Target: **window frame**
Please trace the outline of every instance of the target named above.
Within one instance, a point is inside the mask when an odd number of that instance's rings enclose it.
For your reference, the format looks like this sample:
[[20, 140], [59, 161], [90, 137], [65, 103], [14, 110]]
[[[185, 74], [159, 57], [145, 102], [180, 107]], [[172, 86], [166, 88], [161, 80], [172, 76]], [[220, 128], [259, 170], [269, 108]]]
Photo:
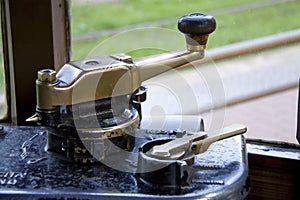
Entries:
[[1, 0], [2, 18], [1, 17], [3, 39], [6, 88], [8, 111], [5, 117], [6, 121], [10, 122], [17, 125], [34, 125], [25, 121], [31, 115], [30, 112], [34, 112], [36, 104], [35, 82], [38, 70], [46, 68], [58, 70], [62, 65], [70, 60], [70, 45], [69, 0], [29, 0], [25, 1], [11, 0]]

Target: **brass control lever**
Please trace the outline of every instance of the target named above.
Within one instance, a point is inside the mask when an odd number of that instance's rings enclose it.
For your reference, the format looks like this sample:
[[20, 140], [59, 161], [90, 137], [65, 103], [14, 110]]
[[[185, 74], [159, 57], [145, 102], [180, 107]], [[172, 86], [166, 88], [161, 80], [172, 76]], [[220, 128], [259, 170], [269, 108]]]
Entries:
[[164, 160], [178, 160], [183, 158], [186, 154], [188, 155], [192, 154], [196, 155], [205, 151], [211, 143], [237, 135], [245, 133], [247, 130], [246, 126], [239, 124], [232, 124], [232, 125], [222, 128], [218, 130], [207, 132], [201, 132], [193, 134], [192, 135], [173, 140], [169, 142], [159, 145], [157, 145], [151, 148], [148, 154], [149, 156]]
[[[57, 106], [70, 105], [119, 96], [126, 95], [130, 95], [137, 91], [143, 81], [171, 69], [183, 66], [193, 61], [204, 58], [204, 52], [209, 34], [215, 30], [216, 26], [216, 22], [212, 16], [199, 13], [193, 13], [181, 17], [178, 22], [178, 29], [185, 34], [187, 45], [187, 50], [178, 52], [174, 52], [152, 56], [134, 60], [130, 56], [123, 54], [117, 54], [109, 56], [100, 56], [85, 60], [76, 61], [65, 64], [57, 74], [52, 70], [41, 70], [36, 83], [37, 91], [37, 110], [42, 112], [52, 110]], [[85, 95], [73, 96], [74, 90], [81, 92]]]
[[202, 59], [205, 54], [206, 44], [208, 39], [208, 35], [214, 31], [216, 27], [216, 23], [215, 19], [211, 16], [200, 13], [193, 13], [182, 16], [178, 21], [178, 29], [185, 35], [187, 47], [187, 51], [183, 51], [167, 53], [159, 55], [151, 56], [143, 58], [136, 60], [135, 64], [138, 68], [141, 81], [144, 81], [152, 77], [162, 73], [173, 68], [177, 68], [185, 65], [193, 61]]

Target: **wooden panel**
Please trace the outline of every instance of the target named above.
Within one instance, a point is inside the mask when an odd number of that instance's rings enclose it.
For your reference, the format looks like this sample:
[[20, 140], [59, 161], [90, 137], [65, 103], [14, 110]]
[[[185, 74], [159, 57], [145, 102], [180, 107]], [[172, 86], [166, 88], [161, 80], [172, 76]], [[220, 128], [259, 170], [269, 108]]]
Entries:
[[33, 114], [35, 110], [36, 101], [35, 88], [35, 83], [37, 71], [43, 68], [52, 68], [59, 67], [68, 61], [68, 48], [65, 46], [68, 44], [66, 35], [67, 29], [65, 21], [66, 12], [65, 1], [59, 0], [28, 0], [24, 1], [13, 0], [3, 1], [5, 9], [7, 25], [5, 32], [11, 40], [7, 46], [12, 50], [8, 51], [9, 55], [4, 63], [10, 67], [9, 73], [11, 93], [10, 95], [12, 111], [11, 115], [12, 121], [19, 125], [29, 125], [24, 121]]
[[289, 147], [278, 148], [278, 147], [271, 145], [266, 146], [264, 145], [257, 145], [249, 149], [248, 160], [249, 158], [250, 182], [250, 192], [247, 199], [288, 199], [300, 199], [300, 156], [300, 151], [299, 147], [295, 148], [289, 146]]

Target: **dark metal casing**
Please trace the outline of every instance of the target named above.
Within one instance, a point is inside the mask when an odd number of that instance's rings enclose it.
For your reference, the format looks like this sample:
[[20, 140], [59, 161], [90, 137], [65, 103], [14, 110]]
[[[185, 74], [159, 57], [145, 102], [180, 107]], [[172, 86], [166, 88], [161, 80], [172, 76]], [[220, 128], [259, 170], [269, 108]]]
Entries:
[[[192, 166], [193, 172], [190, 177], [190, 183], [181, 193], [164, 195], [154, 191], [150, 195], [146, 187], [142, 187], [137, 182], [135, 174], [115, 170], [102, 164], [97, 163], [86, 165], [78, 163], [70, 162], [54, 153], [45, 151], [47, 136], [54, 130], [46, 127], [16, 127], [4, 126], [4, 133], [0, 140], [2, 152], [0, 156], [1, 161], [0, 166], [0, 199], [79, 199], [180, 199], [243, 199], [247, 195], [249, 188], [249, 184], [246, 151], [243, 136], [237, 136], [213, 143], [205, 154], [196, 156], [195, 162]], [[151, 132], [143, 130], [137, 130], [141, 134], [145, 134], [151, 137], [172, 138], [171, 132]], [[136, 144], [142, 144], [149, 141], [149, 139], [137, 139]], [[135, 160], [132, 158], [131, 163], [123, 162], [135, 166]], [[133, 152], [137, 159], [138, 152], [137, 148]], [[119, 159], [116, 164], [123, 163]], [[159, 180], [163, 177], [157, 177]]]

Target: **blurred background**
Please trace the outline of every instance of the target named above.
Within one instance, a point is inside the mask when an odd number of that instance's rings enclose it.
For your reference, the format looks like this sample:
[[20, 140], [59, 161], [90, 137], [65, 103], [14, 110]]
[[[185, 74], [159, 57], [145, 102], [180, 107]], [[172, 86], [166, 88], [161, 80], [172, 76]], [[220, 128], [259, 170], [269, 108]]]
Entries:
[[300, 28], [299, 17], [300, 2], [297, 0], [231, 0], [227, 1], [211, 0], [165, 0], [163, 1], [157, 0], [75, 0], [71, 2], [72, 4], [72, 16], [71, 23], [73, 60], [84, 58], [96, 45], [110, 36], [126, 30], [130, 30], [135, 28], [156, 27], [168, 28], [177, 31], [177, 21], [179, 17], [185, 14], [195, 12], [201, 12], [213, 15], [217, 22], [217, 29], [211, 36], [209, 40], [208, 47], [213, 48], [222, 46], [242, 41], [270, 35]]

